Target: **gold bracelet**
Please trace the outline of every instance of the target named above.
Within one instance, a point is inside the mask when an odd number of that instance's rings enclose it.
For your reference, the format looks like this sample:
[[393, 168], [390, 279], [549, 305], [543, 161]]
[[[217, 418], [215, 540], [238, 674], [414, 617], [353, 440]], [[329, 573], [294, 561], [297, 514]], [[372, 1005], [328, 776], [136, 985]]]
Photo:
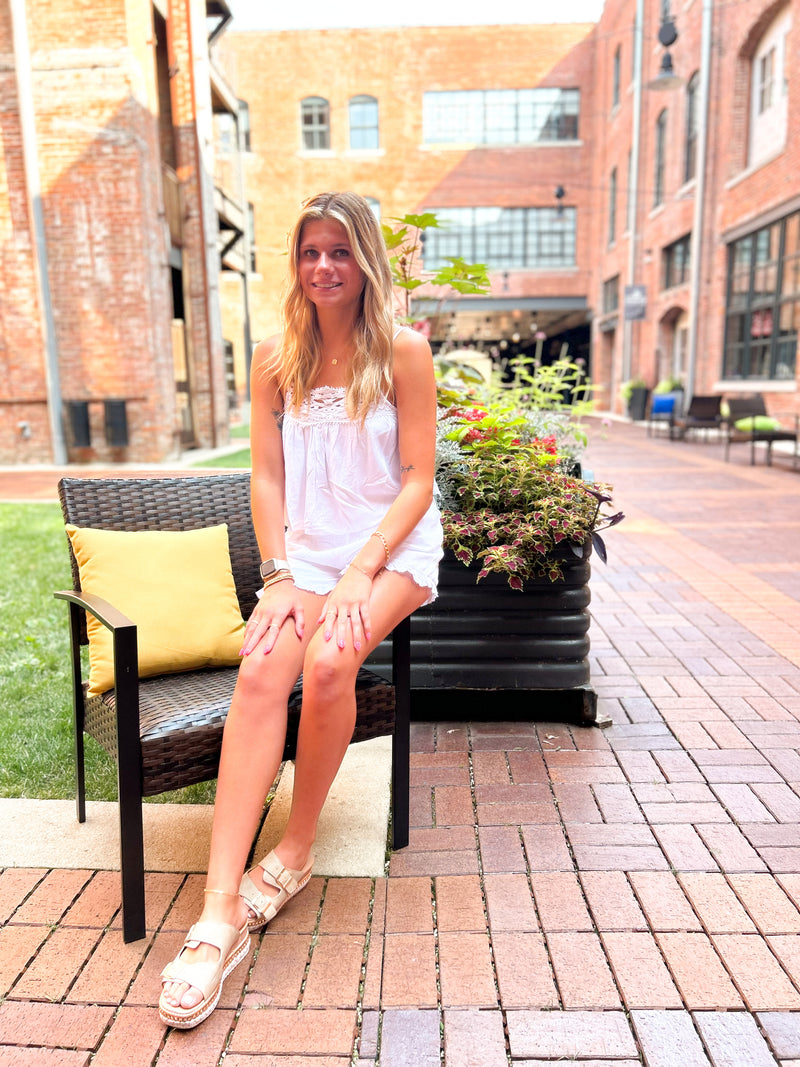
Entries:
[[370, 581], [374, 581], [374, 575], [371, 575], [353, 561], [346, 566], [355, 569], [368, 578]]
[[387, 563], [388, 563], [390, 556], [389, 547], [386, 539], [384, 535], [379, 531], [375, 531], [369, 536], [373, 537], [377, 537], [381, 542], [383, 546]]
[[291, 572], [282, 570], [264, 582], [264, 589], [268, 589], [273, 585], [286, 580], [294, 580]]

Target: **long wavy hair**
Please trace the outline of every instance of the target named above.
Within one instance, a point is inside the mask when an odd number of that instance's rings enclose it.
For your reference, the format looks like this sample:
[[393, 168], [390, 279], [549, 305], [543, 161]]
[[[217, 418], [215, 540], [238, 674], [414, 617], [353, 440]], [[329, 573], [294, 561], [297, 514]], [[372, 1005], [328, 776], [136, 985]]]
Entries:
[[315, 306], [302, 291], [298, 274], [299, 250], [304, 226], [311, 221], [334, 220], [344, 227], [357, 263], [364, 275], [365, 281], [355, 327], [355, 355], [349, 366], [346, 387], [346, 404], [349, 417], [363, 421], [370, 409], [392, 392], [392, 342], [394, 325], [392, 309], [392, 283], [388, 257], [379, 223], [365, 199], [353, 192], [325, 192], [307, 200], [289, 237], [289, 271], [282, 308], [282, 338], [275, 351], [273, 365], [285, 400], [290, 395], [293, 408], [298, 408], [308, 396], [311, 386], [322, 365], [322, 340]]

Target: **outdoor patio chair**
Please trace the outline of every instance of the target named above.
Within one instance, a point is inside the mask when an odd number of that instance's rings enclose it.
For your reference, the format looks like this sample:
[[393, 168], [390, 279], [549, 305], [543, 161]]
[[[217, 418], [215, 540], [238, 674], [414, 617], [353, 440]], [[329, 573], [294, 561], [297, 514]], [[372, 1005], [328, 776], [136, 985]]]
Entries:
[[679, 399], [682, 394], [670, 393], [652, 394], [647, 423], [647, 436], [653, 436], [660, 426], [666, 426], [668, 434], [672, 438], [679, 407]]
[[687, 433], [702, 430], [707, 437], [709, 429], [718, 429], [721, 425], [721, 407], [722, 397], [718, 395], [702, 396], [696, 395], [691, 398], [685, 414], [676, 418], [673, 437], [684, 438]]
[[[98, 596], [80, 593], [79, 567], [70, 543], [74, 589], [54, 594], [69, 603], [73, 689], [77, 819], [85, 822], [84, 732], [95, 738], [117, 763], [119, 801], [123, 934], [126, 943], [145, 936], [145, 915], [142, 798], [216, 778], [223, 730], [237, 674], [237, 667], [206, 668], [139, 679], [136, 624]], [[63, 478], [58, 485], [64, 522], [82, 528], [123, 531], [194, 531], [226, 523], [232, 572], [241, 614], [246, 620], [256, 603], [255, 590], [261, 587], [260, 556], [250, 516], [249, 473], [143, 478]], [[392, 685], [372, 671], [361, 670], [357, 683], [357, 720], [352, 742], [392, 735], [392, 844], [395, 849], [407, 846], [409, 825], [410, 622], [407, 618], [392, 632]], [[87, 643], [86, 612], [98, 619], [113, 635], [114, 685], [99, 696], [89, 697], [82, 675], [80, 647]], [[291, 695], [285, 759], [294, 758], [302, 689], [300, 680]]]
[[[727, 400], [728, 412], [725, 418], [725, 458], [728, 462], [731, 443], [750, 443], [750, 461], [753, 466], [756, 461], [756, 444], [766, 444], [766, 464], [772, 466], [772, 447], [775, 442], [793, 442], [793, 466], [797, 468], [798, 458], [798, 415], [794, 413], [787, 415], [769, 417], [762, 393], [752, 395], [732, 397]], [[785, 423], [789, 420], [793, 420], [793, 430], [785, 429]]]

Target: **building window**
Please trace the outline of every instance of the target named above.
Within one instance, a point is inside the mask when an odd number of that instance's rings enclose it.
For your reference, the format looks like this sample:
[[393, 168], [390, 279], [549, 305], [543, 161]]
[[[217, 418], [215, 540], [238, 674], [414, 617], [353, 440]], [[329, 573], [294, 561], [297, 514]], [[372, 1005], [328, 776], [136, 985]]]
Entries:
[[247, 207], [247, 221], [249, 249], [249, 269], [251, 273], [257, 273], [255, 217], [254, 206], [252, 202], [248, 202]]
[[494, 144], [532, 144], [557, 141], [572, 141], [578, 138], [580, 93], [578, 89], [539, 88], [512, 90], [478, 90], [425, 92], [423, 102], [423, 135], [425, 143]]
[[372, 212], [379, 222], [381, 217], [380, 201], [374, 197], [366, 196], [365, 199]]
[[621, 59], [621, 45], [618, 45], [614, 53], [613, 59], [612, 82], [612, 109], [618, 107], [620, 102]]
[[301, 118], [302, 148], [306, 150], [326, 150], [330, 148], [330, 111], [328, 101], [321, 97], [307, 97], [301, 103]]
[[635, 225], [636, 221], [635, 216], [636, 206], [633, 195], [633, 153], [629, 148], [627, 158], [627, 177], [626, 222], [626, 227], [629, 232], [635, 230]]
[[241, 144], [243, 151], [251, 151], [251, 131], [249, 106], [247, 102], [241, 99], [238, 101], [239, 109], [239, 119]]
[[654, 197], [652, 206], [656, 207], [664, 201], [664, 185], [666, 142], [667, 110], [663, 109], [656, 120], [655, 141]]
[[610, 314], [619, 310], [619, 306], [620, 278], [618, 274], [604, 281], [602, 291], [602, 314]]
[[791, 9], [788, 4], [766, 29], [752, 58], [750, 77], [750, 136], [748, 160], [751, 165], [780, 151], [786, 145], [788, 120], [788, 97], [786, 88], [787, 56], [787, 36], [791, 28]]
[[609, 201], [608, 224], [608, 245], [613, 245], [616, 239], [617, 192], [617, 169], [615, 166], [611, 171], [609, 183]]
[[435, 270], [447, 264], [449, 257], [462, 257], [468, 261], [486, 263], [494, 270], [515, 269], [553, 269], [575, 267], [576, 212], [574, 207], [519, 208], [481, 207], [434, 208], [441, 227], [427, 231], [424, 249], [424, 267]]
[[366, 95], [359, 95], [351, 98], [349, 102], [350, 148], [356, 150], [375, 149], [379, 148], [378, 103], [376, 98]]
[[684, 175], [684, 183], [692, 180], [696, 175], [697, 157], [697, 139], [699, 72], [695, 72], [689, 81], [686, 93], [686, 129]]
[[729, 379], [794, 380], [800, 316], [800, 211], [734, 242], [729, 246], [724, 363], [723, 375]]
[[686, 283], [689, 279], [691, 247], [691, 235], [688, 234], [663, 249], [663, 288], [666, 289]]
[[758, 80], [757, 110], [759, 115], [764, 113], [773, 105], [773, 86], [775, 62], [775, 48], [774, 46], [765, 54], [760, 57], [757, 68]]

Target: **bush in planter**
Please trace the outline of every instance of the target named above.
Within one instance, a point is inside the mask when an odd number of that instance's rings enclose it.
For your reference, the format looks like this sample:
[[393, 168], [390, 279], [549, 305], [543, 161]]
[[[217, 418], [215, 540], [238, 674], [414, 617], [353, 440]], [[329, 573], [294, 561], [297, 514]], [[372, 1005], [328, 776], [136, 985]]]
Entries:
[[[522, 589], [525, 581], [546, 575], [553, 582], [563, 577], [562, 548], [571, 548], [582, 557], [584, 544], [591, 541], [602, 560], [606, 553], [599, 531], [620, 521], [622, 514], [606, 515], [601, 507], [611, 500], [607, 486], [592, 486], [566, 473], [574, 457], [561, 451], [555, 434], [537, 438], [531, 431], [526, 411], [509, 406], [462, 404], [444, 408], [438, 426], [436, 479], [442, 503], [446, 546], [464, 565], [480, 560], [479, 580], [494, 571], [505, 575], [512, 589]], [[444, 390], [445, 402], [451, 399], [450, 391]]]

